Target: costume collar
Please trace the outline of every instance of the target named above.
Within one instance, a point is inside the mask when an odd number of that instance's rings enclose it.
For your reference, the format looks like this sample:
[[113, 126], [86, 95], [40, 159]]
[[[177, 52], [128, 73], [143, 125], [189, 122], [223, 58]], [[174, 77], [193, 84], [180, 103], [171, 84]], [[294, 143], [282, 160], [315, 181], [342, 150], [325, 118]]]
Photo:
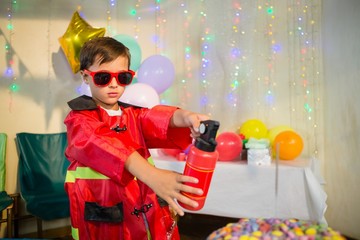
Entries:
[[[95, 102], [91, 97], [84, 95], [81, 96], [76, 98], [68, 102], [68, 106], [73, 110], [79, 110], [77, 111], [84, 110], [93, 110], [98, 108], [97, 104]], [[124, 103], [119, 101], [119, 106], [121, 106], [125, 108], [130, 107], [139, 107], [133, 105]]]

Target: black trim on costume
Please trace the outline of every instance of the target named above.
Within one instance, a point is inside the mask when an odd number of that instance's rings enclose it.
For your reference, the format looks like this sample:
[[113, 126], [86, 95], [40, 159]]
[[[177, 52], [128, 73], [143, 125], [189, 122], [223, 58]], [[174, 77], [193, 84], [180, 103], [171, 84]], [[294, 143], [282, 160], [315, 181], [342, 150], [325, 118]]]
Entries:
[[[92, 110], [97, 109], [98, 106], [96, 104], [92, 97], [85, 95], [83, 95], [81, 96], [71, 100], [68, 102], [68, 106], [73, 110], [79, 110], [77, 111], [84, 110]], [[119, 100], [119, 105], [125, 108], [130, 107], [140, 108], [142, 107], [138, 106], [121, 102]]]
[[112, 222], [114, 223], [123, 221], [123, 204], [122, 202], [110, 207], [106, 207], [98, 205], [96, 202], [85, 202], [85, 209], [84, 216], [85, 220], [89, 221], [108, 222]]

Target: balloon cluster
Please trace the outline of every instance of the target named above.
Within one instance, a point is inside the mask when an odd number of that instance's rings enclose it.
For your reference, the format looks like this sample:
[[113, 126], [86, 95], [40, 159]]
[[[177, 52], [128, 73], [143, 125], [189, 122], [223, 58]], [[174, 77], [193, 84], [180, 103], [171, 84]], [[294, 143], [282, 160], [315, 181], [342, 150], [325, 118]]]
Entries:
[[232, 161], [237, 159], [244, 148], [245, 144], [250, 138], [261, 139], [268, 139], [271, 147], [273, 156], [277, 155], [282, 160], [292, 160], [299, 156], [303, 149], [303, 141], [300, 135], [294, 131], [291, 127], [281, 125], [268, 129], [262, 121], [257, 119], [251, 119], [244, 122], [241, 126], [237, 135], [235, 132], [224, 132], [218, 135], [216, 139], [218, 144], [216, 149], [219, 153], [219, 161]]
[[[173, 83], [175, 76], [175, 69], [169, 58], [161, 55], [152, 55], [141, 62], [142, 56], [141, 49], [136, 39], [131, 36], [120, 34], [112, 37], [116, 40], [122, 43], [129, 48], [131, 55], [130, 69], [137, 72], [137, 79], [135, 78], [132, 84], [126, 88], [124, 93], [119, 100], [123, 102], [143, 107], [147, 107], [150, 108], [160, 103], [160, 99], [159, 95], [169, 88]], [[80, 70], [79, 54], [84, 43], [92, 38], [105, 36], [105, 28], [92, 28], [85, 20], [81, 18], [78, 12], [75, 12], [67, 29], [63, 36], [59, 38], [59, 41], [62, 49], [74, 74]], [[90, 87], [83, 82], [77, 91], [82, 95], [86, 95], [91, 96]]]

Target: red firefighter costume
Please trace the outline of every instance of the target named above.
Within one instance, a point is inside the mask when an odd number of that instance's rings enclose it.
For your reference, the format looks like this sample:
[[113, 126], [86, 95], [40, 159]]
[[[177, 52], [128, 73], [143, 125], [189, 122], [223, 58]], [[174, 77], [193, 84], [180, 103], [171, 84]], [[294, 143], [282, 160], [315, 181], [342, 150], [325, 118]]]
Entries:
[[149, 148], [167, 148], [176, 147], [184, 149], [191, 143], [190, 132], [189, 128], [169, 128], [169, 122], [176, 108], [168, 106], [156, 106], [151, 109], [136, 107], [118, 102], [122, 111], [122, 116], [111, 116], [102, 108], [96, 105], [92, 98], [85, 96], [81, 96], [68, 103], [72, 110], [65, 119], [68, 137], [68, 146], [65, 153], [70, 162], [65, 183], [65, 188], [69, 196], [70, 202], [72, 233], [74, 239], [86, 240], [113, 239], [119, 240], [124, 239], [140, 240], [145, 239], [180, 239], [176, 223], [171, 216], [167, 203], [158, 197], [150, 188], [127, 171], [124, 166], [126, 160], [131, 153], [137, 151], [146, 159], [150, 157]]

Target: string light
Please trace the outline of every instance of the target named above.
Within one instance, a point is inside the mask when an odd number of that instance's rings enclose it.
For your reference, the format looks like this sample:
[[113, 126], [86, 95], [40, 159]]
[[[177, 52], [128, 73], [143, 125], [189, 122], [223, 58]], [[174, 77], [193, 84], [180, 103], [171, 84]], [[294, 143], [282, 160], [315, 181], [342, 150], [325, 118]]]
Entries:
[[229, 24], [230, 30], [229, 36], [230, 40], [230, 49], [229, 58], [231, 67], [230, 78], [230, 86], [229, 91], [227, 94], [227, 101], [230, 106], [234, 108], [238, 108], [239, 94], [239, 90], [241, 74], [241, 70], [240, 66], [245, 67], [244, 58], [242, 58], [242, 49], [240, 49], [240, 36], [244, 33], [241, 29], [241, 23], [242, 25], [241, 18], [242, 14], [241, 13], [242, 9], [239, 1], [235, 0], [232, 3], [231, 20], [231, 24]]
[[269, 109], [275, 110], [275, 97], [273, 93], [274, 93], [275, 79], [274, 75], [277, 57], [277, 53], [281, 50], [281, 45], [276, 42], [276, 37], [274, 33], [275, 29], [276, 29], [275, 14], [275, 9], [273, 5], [272, 1], [267, 1], [269, 2], [265, 3], [266, 7], [267, 18], [267, 25], [268, 29], [267, 34], [267, 45], [271, 47], [270, 48], [268, 59], [268, 73], [266, 78], [264, 79], [266, 80], [265, 84], [267, 85], [267, 89], [265, 99], [266, 99], [265, 103], [269, 105]]
[[193, 63], [193, 59], [192, 58], [193, 54], [191, 36], [191, 30], [189, 29], [191, 25], [191, 16], [190, 9], [188, 9], [186, 2], [182, 2], [179, 7], [180, 13], [182, 17], [183, 23], [183, 48], [184, 46], [183, 53], [183, 69], [180, 83], [181, 85], [180, 103], [182, 107], [185, 107], [191, 97], [189, 89], [187, 87], [188, 81], [193, 78], [192, 67]]
[[211, 107], [209, 104], [208, 94], [207, 90], [209, 82], [208, 81], [208, 74], [210, 62], [210, 58], [208, 56], [210, 49], [211, 38], [209, 26], [208, 28], [207, 23], [207, 15], [205, 11], [204, 5], [203, 1], [201, 5], [202, 8], [200, 12], [200, 21], [204, 30], [201, 39], [201, 52], [200, 56], [201, 56], [200, 78], [200, 83], [202, 90], [200, 98], [200, 106], [205, 110], [203, 111], [209, 113], [210, 111], [206, 108]]
[[[290, 72], [291, 89], [290, 87], [291, 104], [293, 121], [297, 123], [296, 119], [302, 119], [303, 126], [307, 131], [303, 133], [304, 137], [311, 135], [305, 143], [309, 151], [315, 156], [319, 155], [318, 148], [318, 132], [317, 113], [314, 109], [318, 109], [318, 105], [320, 100], [316, 95], [316, 91], [319, 87], [319, 74], [318, 70], [320, 67], [317, 60], [318, 58], [318, 52], [315, 48], [315, 35], [317, 31], [315, 27], [316, 21], [313, 12], [308, 9], [316, 10], [319, 6], [310, 1], [298, 2], [300, 1], [289, 1], [288, 8], [288, 16], [293, 19], [292, 23], [289, 27], [289, 32], [288, 36], [289, 48], [293, 49], [291, 57], [290, 66], [295, 72]], [[302, 106], [293, 99], [302, 92]]]
[[117, 12], [113, 10], [116, 10], [117, 2], [117, 0], [108, 0], [107, 13], [107, 32], [111, 35], [116, 35], [116, 28], [113, 28], [111, 24], [113, 17], [113, 15]]
[[129, 14], [130, 16], [135, 18], [135, 23], [133, 27], [134, 31], [134, 38], [137, 39], [139, 38], [140, 28], [139, 26], [141, 25], [140, 22], [142, 18], [139, 14], [140, 11], [139, 10], [141, 7], [141, 0], [137, 0], [137, 2], [134, 7], [130, 9]]
[[16, 76], [14, 70], [14, 53], [12, 45], [13, 33], [14, 28], [12, 18], [13, 20], [13, 11], [16, 7], [17, 2], [16, 0], [12, 0], [11, 2], [10, 0], [9, 6], [7, 9], [7, 18], [8, 22], [7, 24], [7, 28], [9, 35], [8, 41], [6, 41], [5, 46], [6, 57], [7, 61], [7, 65], [6, 69], [4, 73], [4, 77], [11, 79], [12, 79], [12, 83], [10, 84], [8, 88], [10, 92], [15, 92], [19, 91], [20, 87], [19, 86], [16, 82]]
[[164, 47], [163, 41], [165, 40], [165, 25], [167, 21], [165, 17], [165, 13], [164, 8], [161, 7], [161, 0], [155, 0], [155, 35], [153, 38], [155, 46], [155, 50], [156, 54], [160, 54], [165, 52]]

